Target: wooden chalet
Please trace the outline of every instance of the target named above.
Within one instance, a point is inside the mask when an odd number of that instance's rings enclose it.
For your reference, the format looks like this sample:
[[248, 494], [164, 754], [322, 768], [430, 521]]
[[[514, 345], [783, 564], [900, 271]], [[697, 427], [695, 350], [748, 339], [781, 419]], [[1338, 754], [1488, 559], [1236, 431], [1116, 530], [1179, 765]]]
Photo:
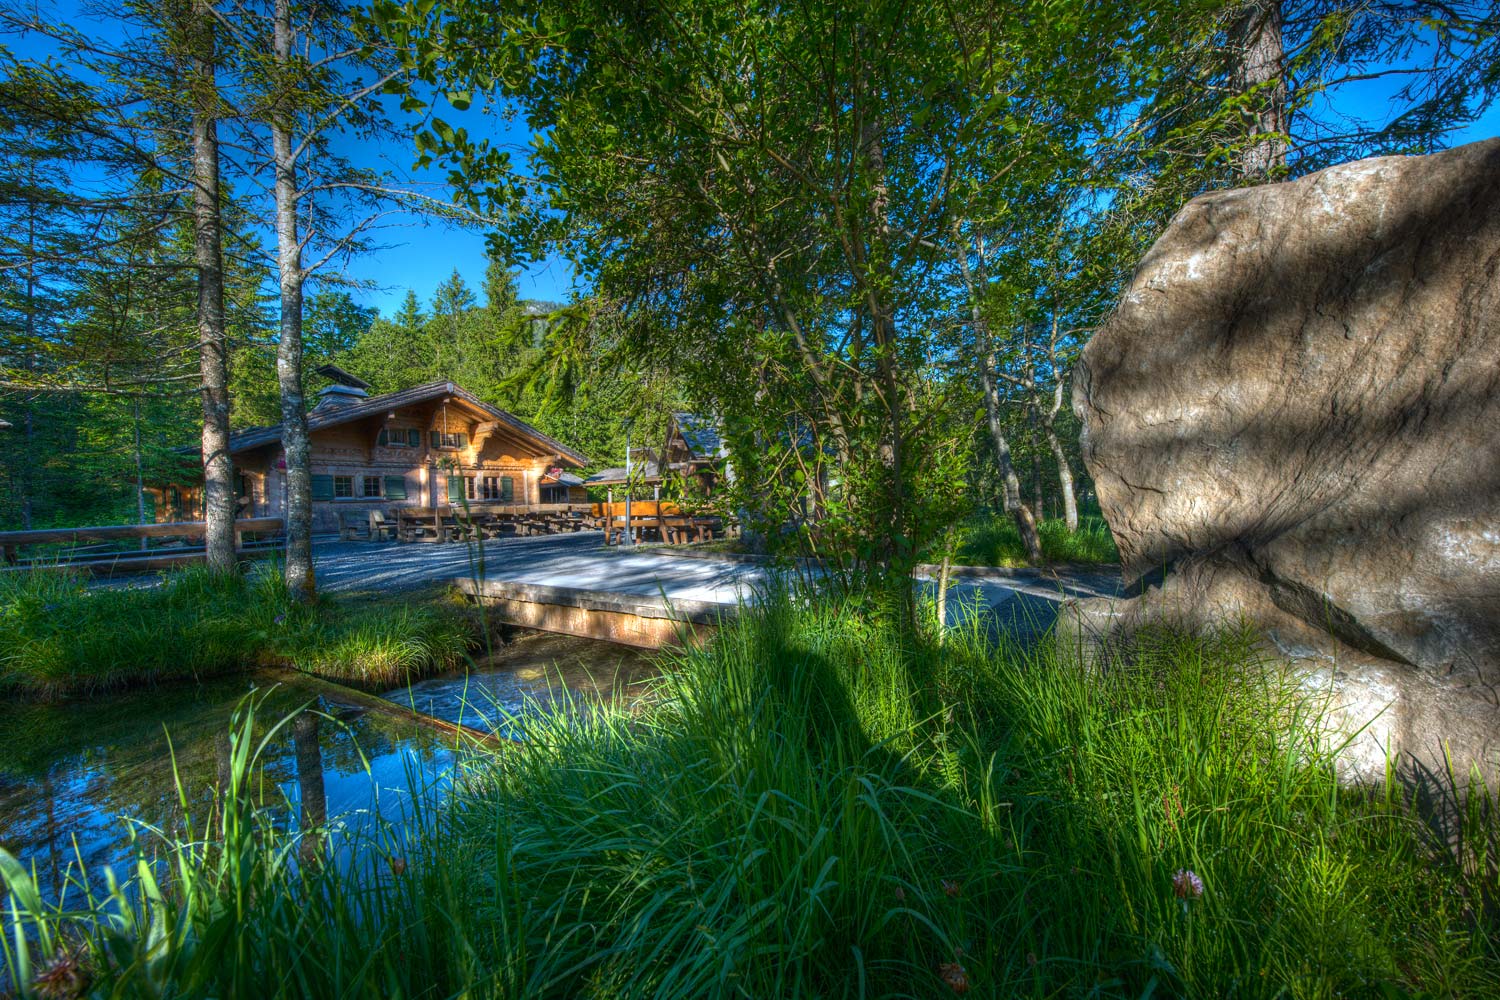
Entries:
[[602, 470], [583, 481], [587, 487], [612, 487], [625, 485], [628, 481], [651, 486], [660, 485], [668, 472], [695, 483], [703, 496], [711, 496], [723, 472], [724, 456], [721, 438], [713, 421], [690, 413], [673, 412], [668, 425], [664, 452], [665, 467], [657, 448], [647, 447], [633, 449], [631, 475], [622, 467]]
[[[451, 382], [443, 381], [371, 397], [368, 384], [331, 365], [318, 370], [335, 382], [320, 391], [317, 404], [309, 413], [314, 531], [338, 530], [341, 514], [360, 516], [374, 509], [434, 508], [466, 502], [472, 507], [588, 501], [581, 479], [570, 472], [587, 464], [585, 456]], [[230, 445], [240, 500], [239, 517], [285, 517], [285, 460], [279, 426], [244, 429], [231, 436]], [[202, 515], [202, 484], [172, 484], [153, 489], [158, 521], [197, 519]]]

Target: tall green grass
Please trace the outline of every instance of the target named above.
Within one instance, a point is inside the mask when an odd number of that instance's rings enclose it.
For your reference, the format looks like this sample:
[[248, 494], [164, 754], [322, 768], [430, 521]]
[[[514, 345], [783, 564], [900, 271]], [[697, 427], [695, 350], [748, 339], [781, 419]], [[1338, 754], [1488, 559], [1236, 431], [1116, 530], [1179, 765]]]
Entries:
[[474, 628], [456, 609], [438, 604], [324, 600], [309, 606], [292, 601], [276, 573], [248, 578], [193, 568], [164, 575], [158, 585], [127, 588], [89, 588], [82, 576], [60, 568], [0, 575], [0, 688], [48, 698], [87, 695], [134, 685], [210, 676], [259, 665], [286, 665], [355, 683], [397, 684], [416, 671], [454, 667], [474, 641]]
[[[680, 654], [647, 713], [571, 708], [529, 723], [527, 748], [474, 761], [451, 800], [400, 853], [373, 847], [353, 869], [287, 864], [294, 842], [247, 820], [164, 850], [179, 863], [172, 883], [53, 910], [33, 895], [25, 875], [6, 865], [13, 909], [8, 961], [25, 979], [60, 962], [109, 995], [540, 997], [986, 996], [1481, 997], [1499, 993], [1492, 865], [1459, 862], [1397, 787], [1343, 789], [1328, 752], [1306, 736], [1318, 706], [1258, 661], [1246, 636], [1162, 637], [1121, 660], [1084, 668], [1042, 649], [990, 648], [976, 627], [935, 646], [820, 602], [781, 599], [727, 627], [710, 648]], [[1493, 817], [1471, 808], [1459, 843], [1493, 843]]]
[[[1018, 567], [1030, 565], [1014, 520], [1002, 513], [974, 516], [958, 526], [957, 547], [952, 561], [958, 565]], [[1078, 530], [1070, 532], [1062, 519], [1050, 519], [1039, 522], [1038, 527], [1044, 563], [1109, 564], [1119, 562], [1119, 554], [1107, 524], [1101, 517], [1085, 515], [1080, 517]]]

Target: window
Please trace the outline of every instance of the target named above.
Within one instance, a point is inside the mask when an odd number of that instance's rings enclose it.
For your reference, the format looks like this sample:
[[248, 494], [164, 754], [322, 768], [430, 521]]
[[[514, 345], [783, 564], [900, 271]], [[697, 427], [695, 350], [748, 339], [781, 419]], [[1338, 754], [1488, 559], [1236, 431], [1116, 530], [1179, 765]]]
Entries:
[[353, 498], [354, 494], [353, 477], [346, 475], [336, 475], [332, 477], [333, 479], [333, 494], [335, 499], [349, 498]]
[[431, 439], [431, 447], [443, 449], [460, 449], [465, 447], [467, 443], [467, 437], [465, 433], [457, 432], [445, 432], [437, 430], [430, 431]]
[[364, 476], [362, 486], [362, 496], [366, 498], [380, 498], [382, 481], [380, 477], [376, 476]]
[[476, 491], [476, 480], [472, 476], [465, 479], [466, 485], [466, 498], [472, 501], [478, 499]]
[[482, 498], [486, 500], [512, 501], [513, 497], [513, 478], [508, 476], [497, 477], [493, 476], [488, 476], [483, 478], [481, 490]]
[[377, 444], [384, 447], [401, 448], [414, 448], [420, 446], [420, 432], [414, 428], [394, 428], [390, 429], [382, 429], [379, 434]]

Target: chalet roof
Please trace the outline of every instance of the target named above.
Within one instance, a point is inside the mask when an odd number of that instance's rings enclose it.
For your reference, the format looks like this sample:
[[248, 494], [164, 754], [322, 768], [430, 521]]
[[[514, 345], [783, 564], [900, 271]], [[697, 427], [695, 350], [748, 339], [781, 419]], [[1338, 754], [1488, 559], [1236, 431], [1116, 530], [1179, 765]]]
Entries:
[[623, 485], [630, 481], [641, 482], [659, 482], [662, 478], [659, 471], [658, 463], [654, 461], [644, 461], [633, 464], [629, 478], [624, 467], [618, 467], [601, 470], [588, 477], [583, 483], [587, 486], [604, 486]]
[[[316, 408], [307, 414], [309, 431], [317, 431], [405, 407], [449, 396], [460, 399], [522, 435], [536, 441], [547, 451], [554, 452], [579, 468], [587, 464], [587, 457], [545, 434], [512, 414], [488, 403], [450, 381], [439, 381], [399, 391], [352, 402], [336, 407]], [[281, 425], [248, 428], [230, 435], [230, 454], [278, 443], [281, 437]]]
[[713, 421], [707, 418], [687, 412], [674, 412], [673, 416], [679, 432], [695, 460], [705, 460], [717, 457], [721, 444], [720, 435]]

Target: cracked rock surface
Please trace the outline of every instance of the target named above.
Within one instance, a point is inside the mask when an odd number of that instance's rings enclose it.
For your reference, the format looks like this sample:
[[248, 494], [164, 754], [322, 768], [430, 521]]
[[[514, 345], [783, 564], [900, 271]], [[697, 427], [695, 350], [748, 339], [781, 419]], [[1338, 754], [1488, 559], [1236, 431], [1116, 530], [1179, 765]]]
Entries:
[[1291, 182], [1209, 194], [1187, 203], [1142, 262], [1116, 311], [1083, 351], [1074, 379], [1074, 407], [1083, 425], [1083, 454], [1120, 549], [1126, 583], [1138, 596], [1108, 614], [1111, 631], [1166, 617], [1194, 627], [1247, 619], [1260, 625], [1288, 658], [1329, 663], [1335, 700], [1347, 689], [1350, 713], [1376, 711], [1383, 750], [1404, 750], [1414, 764], [1441, 760], [1441, 740], [1456, 740], [1455, 755], [1495, 765], [1500, 759], [1500, 272], [1500, 142], [1499, 138], [1421, 157], [1381, 157], [1342, 165]]

